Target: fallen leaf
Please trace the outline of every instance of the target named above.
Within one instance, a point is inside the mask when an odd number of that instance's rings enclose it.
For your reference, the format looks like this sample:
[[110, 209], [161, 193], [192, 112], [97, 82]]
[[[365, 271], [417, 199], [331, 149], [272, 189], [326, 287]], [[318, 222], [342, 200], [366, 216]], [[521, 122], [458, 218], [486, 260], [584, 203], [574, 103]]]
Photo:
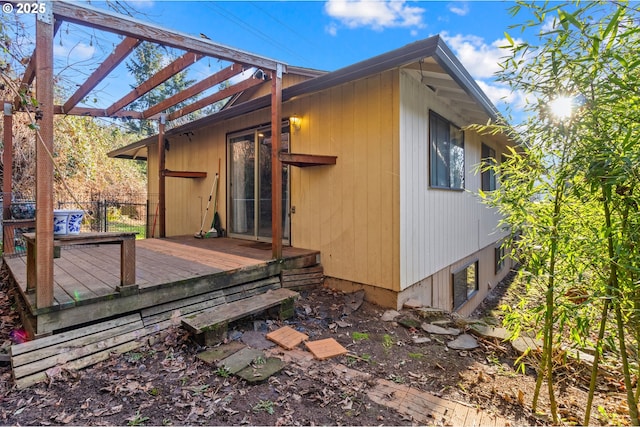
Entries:
[[518, 390], [518, 402], [520, 405], [524, 405], [524, 392], [522, 390]]

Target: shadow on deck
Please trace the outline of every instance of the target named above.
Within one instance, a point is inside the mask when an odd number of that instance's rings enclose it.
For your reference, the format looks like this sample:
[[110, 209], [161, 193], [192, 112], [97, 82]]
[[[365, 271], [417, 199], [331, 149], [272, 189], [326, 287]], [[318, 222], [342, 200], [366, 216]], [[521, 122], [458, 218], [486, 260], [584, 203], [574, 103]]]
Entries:
[[26, 260], [24, 256], [4, 257], [14, 284], [22, 297], [22, 320], [27, 331], [34, 336], [44, 335], [138, 312], [142, 317], [156, 321], [171, 317], [175, 311], [188, 307], [193, 310], [232, 301], [281, 287], [280, 274], [283, 269], [295, 269], [313, 266], [319, 263], [319, 252], [284, 246], [282, 262], [271, 259], [271, 244], [228, 238], [195, 239], [192, 235], [162, 239], [136, 240], [136, 289], [120, 292], [116, 289], [120, 283], [120, 248], [116, 245], [103, 244], [62, 248], [60, 258], [54, 259], [54, 303], [51, 307], [36, 308], [35, 294], [26, 291]]

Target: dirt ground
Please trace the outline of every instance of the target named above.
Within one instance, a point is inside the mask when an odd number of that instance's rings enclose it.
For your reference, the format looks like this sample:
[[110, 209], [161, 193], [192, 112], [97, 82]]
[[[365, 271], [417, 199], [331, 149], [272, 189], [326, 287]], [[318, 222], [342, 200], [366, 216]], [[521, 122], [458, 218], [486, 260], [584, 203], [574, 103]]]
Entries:
[[[415, 425], [412, 419], [368, 400], [366, 392], [371, 385], [366, 381], [351, 381], [328, 370], [328, 361], [319, 361], [307, 369], [292, 363], [264, 382], [253, 385], [201, 361], [195, 356], [203, 350], [179, 326], [163, 332], [151, 344], [77, 372], [58, 370], [48, 382], [20, 391], [13, 387], [10, 368], [7, 363], [0, 364], [0, 425], [388, 425]], [[515, 372], [514, 361], [518, 356], [508, 343], [479, 339], [479, 347], [472, 350], [451, 350], [446, 344], [455, 337], [427, 333], [420, 326], [425, 322], [466, 330], [468, 322], [439, 313], [425, 313], [404, 309], [395, 321], [383, 321], [381, 317], [386, 310], [366, 302], [360, 304], [356, 297], [324, 288], [302, 292], [296, 304], [296, 316], [285, 323], [257, 316], [231, 325], [229, 337], [240, 341], [254, 331], [268, 332], [286, 324], [308, 335], [311, 340], [333, 337], [349, 350], [349, 354], [330, 360], [372, 375], [432, 393], [437, 396], [473, 405], [511, 420], [513, 425], [548, 425], [548, 405], [543, 392], [537, 415], [530, 410], [535, 381], [534, 371], [530, 367], [524, 374]], [[564, 424], [581, 424], [586, 400], [587, 371], [578, 365], [569, 365], [558, 381], [560, 409]], [[610, 377], [601, 383], [594, 407], [591, 424], [625, 424], [627, 420], [619, 381]], [[20, 327], [5, 285], [0, 289], [0, 344], [7, 345]], [[510, 299], [506, 281], [498, 287], [473, 317], [486, 318], [500, 302]]]

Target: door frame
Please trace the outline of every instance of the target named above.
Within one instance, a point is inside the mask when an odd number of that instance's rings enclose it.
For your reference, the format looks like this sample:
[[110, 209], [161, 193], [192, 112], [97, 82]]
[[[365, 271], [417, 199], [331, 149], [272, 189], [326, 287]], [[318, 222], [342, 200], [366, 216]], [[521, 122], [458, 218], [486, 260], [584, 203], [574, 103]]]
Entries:
[[[258, 133], [262, 131], [271, 131], [271, 123], [243, 129], [227, 133], [225, 138], [226, 156], [227, 167], [226, 168], [226, 191], [227, 221], [228, 237], [261, 242], [272, 242], [271, 236], [261, 236], [259, 233], [259, 208], [254, 208], [254, 216], [253, 235], [234, 233], [232, 232], [233, 226], [233, 204], [231, 187], [233, 183], [232, 174], [232, 165], [230, 142], [232, 138], [244, 135], [253, 134], [253, 138], [255, 147], [254, 151], [256, 156], [259, 156], [259, 138]], [[283, 236], [282, 241], [283, 245], [291, 245], [291, 175], [290, 166], [282, 165], [288, 168], [286, 184], [286, 205], [283, 211]], [[259, 184], [259, 171], [260, 163], [257, 157], [254, 161], [254, 198], [256, 206], [259, 204], [260, 189]], [[289, 120], [283, 120], [281, 130], [281, 134], [288, 134], [288, 141], [287, 152], [290, 152], [291, 144], [291, 136]]]

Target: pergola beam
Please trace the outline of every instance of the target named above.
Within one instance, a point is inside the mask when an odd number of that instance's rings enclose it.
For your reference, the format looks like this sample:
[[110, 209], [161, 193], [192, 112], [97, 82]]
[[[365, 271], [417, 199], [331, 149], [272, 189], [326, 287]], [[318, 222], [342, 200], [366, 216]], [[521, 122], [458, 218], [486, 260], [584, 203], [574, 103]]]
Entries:
[[208, 89], [215, 85], [227, 80], [243, 72], [243, 67], [239, 64], [233, 64], [216, 73], [170, 97], [142, 112], [142, 118], [147, 118], [167, 110], [167, 109]]
[[134, 89], [122, 98], [106, 109], [107, 116], [110, 116], [136, 100], [156, 87], [194, 63], [203, 58], [203, 55], [191, 52], [187, 52]]
[[131, 37], [126, 37], [105, 60], [98, 67], [76, 91], [67, 101], [63, 106], [63, 112], [67, 112], [71, 110], [92, 90], [112, 71], [140, 44], [141, 40]]
[[112, 12], [61, 0], [52, 2], [52, 9], [57, 18], [67, 21], [122, 35], [138, 38], [159, 44], [218, 58], [232, 62], [237, 62], [269, 69], [275, 69], [277, 61], [222, 45], [207, 39], [195, 37], [188, 34], [166, 29], [158, 26], [142, 22], [133, 18], [122, 16]]
[[[106, 110], [104, 109], [85, 107], [75, 107], [68, 111], [64, 111], [64, 107], [60, 105], [56, 105], [54, 108], [54, 114], [61, 115], [59, 114], [90, 117], [105, 117], [129, 119], [142, 119], [142, 113], [137, 111], [123, 110], [114, 113], [110, 115], [108, 115]], [[152, 119], [156, 117], [148, 117]]]
[[263, 83], [264, 80], [256, 78], [250, 78], [227, 88], [221, 90], [213, 94], [184, 107], [171, 113], [167, 117], [168, 120], [174, 120], [183, 116], [191, 113], [228, 97], [245, 90]]

